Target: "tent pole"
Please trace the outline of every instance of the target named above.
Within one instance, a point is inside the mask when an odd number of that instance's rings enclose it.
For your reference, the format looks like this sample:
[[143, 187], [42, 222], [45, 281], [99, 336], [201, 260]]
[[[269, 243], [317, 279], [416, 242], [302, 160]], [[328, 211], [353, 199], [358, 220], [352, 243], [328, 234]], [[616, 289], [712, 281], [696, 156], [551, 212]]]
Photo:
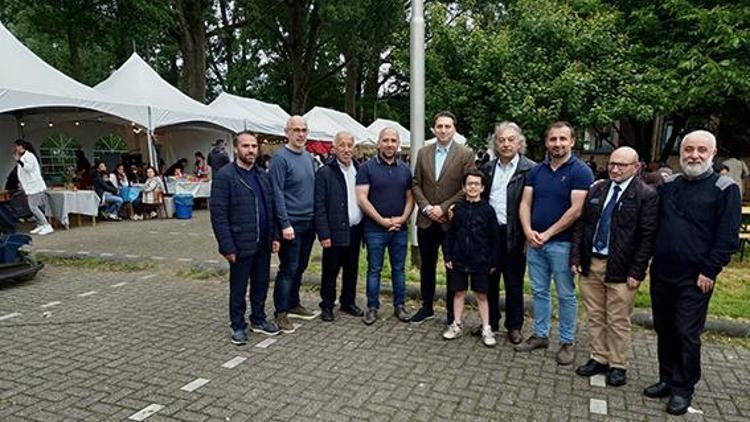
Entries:
[[155, 158], [153, 152], [153, 142], [152, 137], [153, 133], [152, 116], [152, 111], [150, 105], [148, 108], [148, 123], [147, 138], [147, 142], [149, 161], [150, 165], [156, 167]]
[[[410, 161], [412, 172], [415, 168], [418, 150], [424, 145], [425, 81], [425, 64], [424, 60], [425, 48], [425, 28], [423, 4], [423, 0], [412, 0], [412, 15], [410, 25], [411, 50], [410, 55], [410, 68], [411, 72], [410, 89]], [[419, 247], [416, 234], [416, 210], [411, 217], [411, 227], [410, 234], [412, 249], [412, 264], [419, 266]]]

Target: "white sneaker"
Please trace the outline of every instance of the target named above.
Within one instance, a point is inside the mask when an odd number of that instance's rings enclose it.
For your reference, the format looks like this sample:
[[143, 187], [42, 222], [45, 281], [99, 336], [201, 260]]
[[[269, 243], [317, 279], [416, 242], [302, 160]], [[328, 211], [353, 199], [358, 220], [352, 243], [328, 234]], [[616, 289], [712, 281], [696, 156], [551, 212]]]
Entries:
[[156, 211], [152, 211], [150, 214], [150, 216], [152, 219], [157, 217], [158, 215], [158, 214]]
[[482, 337], [482, 341], [484, 345], [488, 347], [492, 347], [496, 346], [497, 342], [494, 334], [490, 326], [484, 326], [481, 333]]
[[45, 227], [43, 226], [37, 226], [37, 227], [29, 231], [31, 232], [28, 233], [33, 234], [37, 234]]
[[40, 235], [46, 235], [50, 234], [54, 232], [54, 230], [51, 225], [48, 224], [48, 225], [42, 227], [40, 230], [37, 234]]
[[443, 333], [442, 336], [445, 340], [452, 340], [457, 338], [462, 335], [462, 323], [454, 321]]

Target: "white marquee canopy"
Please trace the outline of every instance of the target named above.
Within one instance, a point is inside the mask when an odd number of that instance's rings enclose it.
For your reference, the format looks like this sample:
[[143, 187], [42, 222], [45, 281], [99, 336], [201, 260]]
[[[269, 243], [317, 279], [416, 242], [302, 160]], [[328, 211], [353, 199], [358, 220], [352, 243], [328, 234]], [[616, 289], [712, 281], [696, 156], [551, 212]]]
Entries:
[[359, 143], [378, 138], [365, 127], [356, 120], [347, 114], [331, 109], [316, 106], [305, 114], [305, 116], [310, 132], [308, 138], [312, 140], [325, 141], [333, 141], [336, 133], [342, 131], [349, 131], [355, 138], [355, 143]]
[[240, 119], [244, 122], [243, 126], [235, 129], [235, 131], [248, 130], [271, 135], [284, 136], [284, 130], [286, 123], [290, 115], [278, 105], [261, 101], [255, 99], [238, 96], [222, 92], [209, 106], [216, 114], [235, 117]]

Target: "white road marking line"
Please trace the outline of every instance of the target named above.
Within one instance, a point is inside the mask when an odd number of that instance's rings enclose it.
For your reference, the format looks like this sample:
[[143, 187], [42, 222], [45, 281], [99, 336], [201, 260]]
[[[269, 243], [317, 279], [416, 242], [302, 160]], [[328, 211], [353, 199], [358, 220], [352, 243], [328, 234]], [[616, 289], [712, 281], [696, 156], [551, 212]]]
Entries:
[[88, 255], [91, 253], [88, 251], [77, 251], [76, 253], [79, 255]]
[[195, 259], [191, 258], [178, 258], [177, 261], [182, 262], [191, 262]]
[[119, 283], [114, 284], [110, 287], [119, 287], [123, 286], [127, 284], [127, 282], [121, 282]]
[[218, 264], [221, 261], [217, 260], [209, 259], [211, 260], [205, 260], [206, 263]]
[[150, 404], [150, 405], [130, 416], [128, 419], [136, 421], [142, 421], [164, 408], [164, 406], [157, 404]]
[[695, 408], [691, 406], [689, 406], [687, 412], [691, 414], [702, 414], [705, 413], [701, 410]]
[[180, 388], [183, 391], [189, 392], [193, 392], [199, 388], [206, 384], [210, 381], [209, 379], [199, 378], [198, 378], [193, 381], [187, 384]]
[[603, 374], [596, 374], [598, 375], [591, 376], [590, 379], [590, 384], [591, 386], [600, 387], [606, 387], [606, 382], [605, 375]]
[[163, 260], [167, 259], [165, 257], [157, 256], [152, 256], [151, 259], [158, 260]]
[[100, 253], [100, 256], [103, 257], [111, 257], [115, 255], [112, 253]]
[[49, 249], [37, 249], [37, 252], [41, 253], [50, 252], [52, 251]]
[[260, 348], [267, 348], [271, 345], [275, 343], [277, 341], [276, 339], [268, 338], [257, 344], [256, 345], [255, 347]]
[[607, 400], [594, 399], [590, 399], [590, 404], [589, 409], [591, 414], [607, 415]]
[[56, 253], [61, 254], [66, 252], [66, 250], [58, 249], [56, 250], [52, 250], [50, 251]]
[[19, 313], [12, 313], [8, 314], [0, 316], [0, 321], [1, 321], [17, 317], [22, 315]]
[[141, 280], [145, 280], [153, 278], [157, 276], [157, 274], [151, 274], [147, 275], [140, 277]]
[[79, 297], [87, 297], [93, 295], [97, 293], [96, 291], [89, 291], [76, 295]]
[[51, 302], [41, 305], [42, 308], [47, 308], [55, 306], [62, 304], [62, 302], [58, 301], [54, 301], [52, 302]]
[[126, 258], [130, 258], [133, 259], [141, 257], [138, 255], [127, 254], [123, 256]]
[[224, 368], [231, 369], [236, 367], [248, 359], [246, 357], [238, 356], [222, 364], [223, 369]]

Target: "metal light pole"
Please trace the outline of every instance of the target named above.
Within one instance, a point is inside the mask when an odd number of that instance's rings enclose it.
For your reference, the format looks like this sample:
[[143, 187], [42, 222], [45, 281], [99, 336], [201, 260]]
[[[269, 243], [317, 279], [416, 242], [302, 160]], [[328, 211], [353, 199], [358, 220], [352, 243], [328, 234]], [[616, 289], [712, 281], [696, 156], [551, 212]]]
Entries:
[[[410, 25], [410, 140], [410, 163], [413, 174], [417, 159], [417, 153], [424, 143], [425, 85], [425, 35], [424, 4], [423, 0], [412, 0], [412, 13]], [[418, 211], [412, 213], [410, 234], [412, 249], [412, 263], [419, 265], [418, 243], [416, 233], [416, 216]]]

